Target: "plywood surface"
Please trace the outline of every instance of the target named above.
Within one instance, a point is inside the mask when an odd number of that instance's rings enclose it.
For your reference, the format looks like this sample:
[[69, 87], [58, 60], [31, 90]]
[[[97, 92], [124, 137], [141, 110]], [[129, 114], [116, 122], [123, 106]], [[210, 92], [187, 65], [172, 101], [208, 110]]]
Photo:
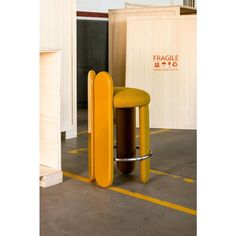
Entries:
[[61, 169], [61, 147], [60, 124], [60, 86], [61, 72], [60, 74], [61, 67], [60, 52], [41, 52], [40, 55], [40, 164], [56, 169]]
[[166, 4], [157, 4], [159, 3], [153, 4], [155, 3], [151, 4], [141, 4], [129, 3], [125, 3], [125, 8], [138, 8], [153, 7], [151, 8], [158, 7], [163, 7], [161, 8], [170, 7], [179, 7], [187, 9], [192, 9], [196, 10], [196, 8], [191, 6], [189, 5], [191, 4], [185, 5], [180, 3]]
[[[132, 17], [128, 19], [127, 28], [127, 50], [126, 73], [126, 86], [140, 88], [146, 90], [151, 95], [150, 112], [150, 128], [195, 129], [196, 129], [196, 16], [160, 16], [158, 17]], [[160, 67], [156, 67], [158, 64], [157, 56], [167, 56], [169, 55], [174, 57], [170, 61], [170, 66], [166, 60], [166, 64], [160, 64]], [[175, 55], [177, 58], [177, 66], [173, 64]]]
[[126, 32], [127, 18], [133, 16], [159, 16], [176, 15], [180, 15], [183, 8], [186, 11], [196, 12], [196, 9], [187, 7], [173, 6], [164, 6], [162, 7], [150, 7], [134, 9], [132, 8], [112, 10], [109, 10], [109, 71], [113, 78], [114, 86], [124, 86], [125, 82], [126, 74], [125, 75], [126, 67]]
[[63, 182], [63, 175], [62, 171], [58, 170], [42, 165], [40, 165], [40, 186], [43, 187], [49, 187]]
[[40, 48], [61, 49], [61, 71], [62, 75], [61, 84], [61, 131], [64, 131], [72, 129], [76, 129], [76, 84], [76, 4], [75, 0], [40, 0]]

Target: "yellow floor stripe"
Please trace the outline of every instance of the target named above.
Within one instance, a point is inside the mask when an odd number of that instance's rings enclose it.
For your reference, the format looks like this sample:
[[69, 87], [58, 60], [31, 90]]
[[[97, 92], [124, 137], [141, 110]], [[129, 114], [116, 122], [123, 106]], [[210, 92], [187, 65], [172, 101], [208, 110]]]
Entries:
[[[86, 148], [82, 148], [78, 149], [72, 150], [67, 153], [71, 154], [78, 154], [80, 152], [85, 151], [88, 149]], [[168, 131], [170, 131], [170, 129], [160, 129], [162, 130], [158, 130], [156, 131], [150, 132], [150, 135], [156, 134]], [[87, 132], [87, 130], [86, 130], [79, 132], [78, 135], [86, 134]], [[140, 137], [138, 136], [140, 135], [136, 135], [136, 138]], [[114, 144], [116, 144], [116, 142], [114, 139]]]
[[184, 178], [184, 181], [188, 183], [194, 183], [195, 181], [195, 180], [188, 178]]
[[85, 131], [81, 131], [76, 134], [78, 135], [87, 134], [88, 132], [88, 130], [83, 130]]
[[185, 182], [190, 183], [194, 183], [195, 181], [194, 179], [188, 178], [187, 178], [180, 176], [169, 173], [156, 170], [152, 169], [151, 168], [150, 172], [153, 173], [160, 175], [170, 176], [170, 177], [183, 180]]
[[[153, 131], [149, 133], [150, 135], [157, 134], [169, 131], [172, 129], [159, 129], [161, 130]], [[136, 138], [140, 137], [139, 136], [139, 135], [140, 134], [136, 135]]]
[[150, 132], [150, 135], [156, 134], [164, 132], [171, 131], [171, 129], [162, 129], [158, 130]]
[[107, 188], [109, 189], [129, 196], [143, 200], [154, 203], [158, 205], [159, 205], [180, 211], [188, 214], [195, 215], [197, 214], [196, 210], [190, 208], [184, 207], [180, 205], [175, 204], [165, 201], [154, 198], [146, 195], [134, 192], [132, 192], [128, 190], [116, 187], [111, 186], [111, 187]]
[[78, 180], [82, 182], [89, 183], [91, 183], [91, 180], [88, 178], [82, 176], [76, 175], [72, 173], [64, 171], [63, 170], [63, 175], [67, 177], [72, 178]]
[[[195, 216], [197, 213], [197, 211], [193, 209], [182, 206], [158, 199], [142, 194], [134, 192], [118, 187], [110, 186], [112, 187], [106, 188], [108, 189], [125, 195], [142, 200], [153, 203], [159, 205], [176, 210], [182, 212], [193, 215]], [[69, 172], [65, 172], [65, 171], [63, 172], [64, 176], [68, 177], [87, 183], [91, 183], [90, 179], [85, 177], [76, 175]]]
[[81, 152], [87, 151], [87, 148], [78, 148], [80, 149], [71, 150], [67, 153], [71, 154], [77, 154]]
[[[159, 130], [151, 132], [150, 131], [150, 135], [161, 133], [166, 132], [172, 130], [170, 129], [159, 129]], [[81, 135], [86, 134], [89, 132], [86, 130], [82, 131], [81, 131], [77, 133], [77, 135]], [[135, 136], [137, 137], [136, 138], [140, 137], [139, 136], [139, 134]]]
[[[161, 175], [168, 176], [173, 178], [180, 179], [185, 182], [188, 183], [195, 183], [195, 180], [190, 178], [187, 178], [180, 176], [169, 173], [156, 170], [152, 169], [149, 171], [152, 173], [158, 174], [156, 175]], [[78, 149], [72, 150], [67, 153], [71, 154], [75, 154], [75, 155], [80, 153], [83, 152], [87, 151], [87, 148], [82, 148]]]

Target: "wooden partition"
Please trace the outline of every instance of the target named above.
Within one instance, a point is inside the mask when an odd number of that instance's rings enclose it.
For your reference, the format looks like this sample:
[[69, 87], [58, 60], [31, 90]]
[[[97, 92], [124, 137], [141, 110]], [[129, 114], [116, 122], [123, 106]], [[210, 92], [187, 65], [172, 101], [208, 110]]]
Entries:
[[127, 18], [131, 16], [162, 16], [175, 15], [192, 14], [196, 14], [196, 9], [191, 7], [171, 6], [165, 6], [161, 7], [148, 7], [132, 8], [113, 10], [109, 10], [109, 71], [113, 78], [114, 86], [125, 86], [126, 70], [126, 35], [127, 29], [126, 31]]
[[61, 52], [56, 50], [45, 50], [40, 52], [40, 119], [40, 184], [42, 187], [46, 187], [57, 184], [62, 182], [61, 159], [61, 146], [60, 123], [60, 92], [61, 70]]
[[126, 2], [125, 4], [125, 8], [135, 8], [148, 7], [152, 7], [165, 6], [178, 5], [186, 7], [195, 7], [195, 0], [165, 0], [164, 2], [162, 1], [159, 2], [159, 4], [157, 0], [155, 3], [138, 3]]
[[186, 129], [196, 129], [196, 16], [176, 16], [132, 17], [127, 20], [127, 49], [126, 72], [126, 87], [133, 87], [143, 89], [149, 93], [151, 97], [150, 110], [150, 128], [157, 128]]
[[65, 138], [72, 138], [77, 136], [77, 108], [76, 85], [76, 0], [40, 0], [40, 49], [61, 49], [61, 71], [62, 75], [61, 80], [61, 117], [60, 115], [61, 123], [61, 131], [66, 133]]

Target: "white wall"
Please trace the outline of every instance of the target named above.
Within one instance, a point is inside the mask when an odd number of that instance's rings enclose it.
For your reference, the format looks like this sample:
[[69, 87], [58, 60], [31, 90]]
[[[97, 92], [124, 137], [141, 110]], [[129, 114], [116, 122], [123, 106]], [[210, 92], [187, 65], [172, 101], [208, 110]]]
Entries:
[[178, 5], [183, 1], [181, 0], [77, 0], [77, 10], [80, 11], [102, 12], [108, 12], [108, 9], [117, 9], [124, 8], [125, 6], [125, 2], [129, 3], [144, 4], [157, 4], [166, 5], [170, 4], [174, 5]]
[[77, 0], [77, 10], [80, 11], [97, 12], [108, 12], [108, 9], [117, 9], [124, 8], [125, 6], [125, 1], [123, 0]]

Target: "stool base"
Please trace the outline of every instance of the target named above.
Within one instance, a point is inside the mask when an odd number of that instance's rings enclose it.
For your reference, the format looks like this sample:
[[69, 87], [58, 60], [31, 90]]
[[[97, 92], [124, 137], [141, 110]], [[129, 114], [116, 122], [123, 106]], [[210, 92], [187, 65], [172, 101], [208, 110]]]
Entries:
[[[135, 108], [117, 108], [116, 111], [116, 136], [117, 150], [116, 157], [120, 159], [126, 158], [129, 157], [136, 157], [136, 119]], [[132, 172], [135, 168], [135, 161], [130, 161], [128, 162], [117, 162], [117, 166], [120, 171], [124, 174], [128, 174]]]

